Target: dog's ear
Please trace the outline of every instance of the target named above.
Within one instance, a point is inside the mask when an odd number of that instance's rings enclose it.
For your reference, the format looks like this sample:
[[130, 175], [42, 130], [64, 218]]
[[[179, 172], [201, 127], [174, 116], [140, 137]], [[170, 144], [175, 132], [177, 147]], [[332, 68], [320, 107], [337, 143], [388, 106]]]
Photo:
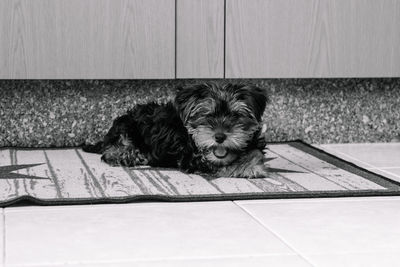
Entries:
[[198, 85], [194, 85], [186, 87], [178, 87], [177, 90], [176, 96], [174, 101], [174, 105], [185, 125], [192, 111], [196, 106], [196, 104], [199, 100], [204, 98], [208, 95], [209, 91], [209, 86], [206, 84], [200, 84]]
[[190, 113], [190, 111], [194, 101], [193, 97], [194, 87], [178, 87], [174, 101], [174, 105], [181, 118], [185, 125], [189, 117]]
[[264, 88], [259, 87], [255, 86], [248, 86], [247, 90], [249, 90], [252, 98], [254, 111], [256, 115], [257, 120], [261, 121], [261, 118], [265, 110], [266, 106], [269, 101], [267, 90]]
[[235, 85], [228, 85], [228, 87], [231, 86], [233, 90], [237, 93], [238, 100], [242, 100], [252, 109], [255, 116], [258, 121], [261, 121], [261, 118], [265, 110], [266, 105], [269, 101], [267, 90], [263, 88], [253, 85], [248, 85], [239, 84]]

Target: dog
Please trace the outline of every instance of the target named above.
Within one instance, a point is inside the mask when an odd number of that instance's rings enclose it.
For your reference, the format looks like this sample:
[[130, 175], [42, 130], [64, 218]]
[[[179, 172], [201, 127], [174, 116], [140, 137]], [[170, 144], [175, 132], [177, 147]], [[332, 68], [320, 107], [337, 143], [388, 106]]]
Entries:
[[186, 172], [204, 174], [217, 177], [229, 177], [250, 178], [267, 177], [268, 172], [263, 151], [266, 145], [262, 128], [262, 117], [268, 101], [267, 91], [253, 85], [233, 84], [218, 85], [213, 83], [205, 83], [178, 89], [174, 100], [165, 104], [153, 103], [136, 105], [124, 115], [115, 119], [111, 128], [102, 141], [94, 145], [83, 145], [83, 151], [102, 154], [101, 160], [113, 166], [128, 166], [149, 165], [155, 167], [167, 167], [178, 168]]

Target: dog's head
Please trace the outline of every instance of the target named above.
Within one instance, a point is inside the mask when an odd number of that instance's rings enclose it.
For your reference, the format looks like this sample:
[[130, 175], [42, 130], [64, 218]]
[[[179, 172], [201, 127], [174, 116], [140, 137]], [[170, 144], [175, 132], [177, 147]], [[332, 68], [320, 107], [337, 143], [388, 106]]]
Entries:
[[175, 105], [185, 126], [192, 137], [198, 149], [209, 162], [218, 166], [227, 165], [234, 161], [241, 152], [245, 150], [254, 137], [259, 132], [261, 125], [261, 118], [266, 107], [267, 97], [266, 91], [253, 85], [238, 85], [228, 84], [221, 86], [214, 84], [202, 84], [186, 88], [179, 88], [175, 100]]

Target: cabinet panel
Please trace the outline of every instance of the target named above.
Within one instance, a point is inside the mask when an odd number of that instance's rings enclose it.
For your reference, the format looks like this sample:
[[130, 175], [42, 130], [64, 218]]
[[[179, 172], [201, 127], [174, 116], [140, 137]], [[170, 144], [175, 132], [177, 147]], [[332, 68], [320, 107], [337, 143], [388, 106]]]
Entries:
[[286, 77], [383, 77], [400, 76], [400, 1], [395, 0], [249, 0], [226, 0], [226, 78], [238, 78], [243, 77], [254, 78], [271, 77], [275, 78]]
[[223, 78], [224, 70], [224, 0], [177, 0], [177, 78]]
[[174, 0], [22, 0], [0, 0], [0, 78], [88, 79], [93, 78], [107, 79], [112, 78], [173, 78], [175, 59], [175, 4]]

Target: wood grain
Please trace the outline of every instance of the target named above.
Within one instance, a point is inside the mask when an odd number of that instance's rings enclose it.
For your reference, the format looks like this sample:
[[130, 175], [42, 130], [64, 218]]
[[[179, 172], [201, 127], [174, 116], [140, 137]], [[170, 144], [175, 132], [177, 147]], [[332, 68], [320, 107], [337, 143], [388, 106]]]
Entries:
[[[48, 200], [55, 204], [59, 201], [75, 201], [79, 200], [85, 203], [94, 203], [95, 199], [109, 200], [132, 201], [135, 197], [157, 200], [160, 196], [164, 196], [171, 200], [195, 199], [200, 196], [216, 197], [220, 194], [222, 200], [227, 192], [244, 198], [250, 193], [257, 194], [265, 192], [269, 192], [274, 194], [286, 192], [299, 192], [308, 193], [325, 191], [326, 194], [342, 191], [351, 191], [349, 195], [362, 191], [375, 192], [400, 189], [397, 185], [383, 180], [378, 177], [365, 177], [362, 173], [354, 172], [343, 164], [343, 168], [332, 164], [309, 151], [294, 147], [295, 144], [269, 144], [266, 150], [270, 172], [266, 178], [251, 179], [203, 176], [185, 173], [178, 170], [146, 167], [112, 167], [101, 161], [101, 155], [84, 152], [80, 149], [71, 148], [67, 149], [0, 149], [0, 206], [5, 205], [5, 202], [29, 196], [41, 200]], [[11, 165], [18, 167], [8, 178], [6, 169]], [[33, 164], [34, 166], [22, 168], [24, 164]], [[49, 179], [38, 179], [34, 176]]]
[[400, 76], [400, 0], [305, 0], [226, 0], [226, 78], [270, 78], [311, 77], [387, 77]]
[[224, 70], [224, 0], [177, 0], [177, 63], [177, 78], [223, 78]]
[[24, 0], [1, 0], [0, 5], [0, 78], [35, 79], [87, 79], [98, 78], [102, 79], [119, 78], [174, 78], [175, 20], [175, 4], [174, 0]]

